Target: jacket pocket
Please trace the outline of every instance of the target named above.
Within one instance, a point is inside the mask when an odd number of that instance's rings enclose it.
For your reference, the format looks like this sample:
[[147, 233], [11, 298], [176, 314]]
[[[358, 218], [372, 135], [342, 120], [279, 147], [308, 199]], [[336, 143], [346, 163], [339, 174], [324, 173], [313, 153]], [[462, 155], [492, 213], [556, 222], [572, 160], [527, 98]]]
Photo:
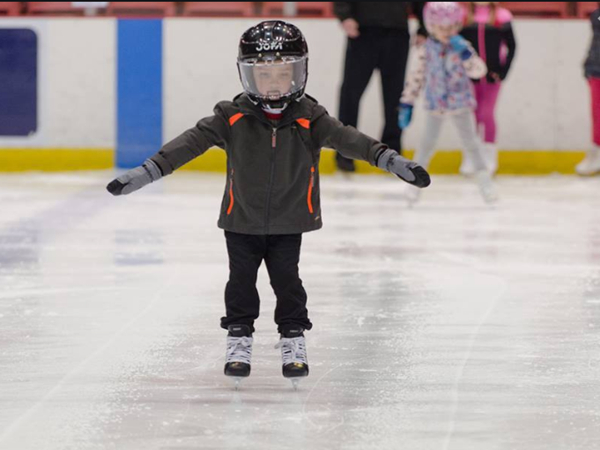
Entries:
[[313, 214], [314, 212], [312, 200], [313, 189], [314, 187], [314, 175], [315, 169], [312, 165], [311, 170], [310, 179], [308, 188], [307, 199], [307, 204], [310, 214]]
[[234, 169], [232, 169], [231, 172], [229, 180], [229, 205], [226, 214], [230, 215], [235, 202], [233, 190], [234, 174]]

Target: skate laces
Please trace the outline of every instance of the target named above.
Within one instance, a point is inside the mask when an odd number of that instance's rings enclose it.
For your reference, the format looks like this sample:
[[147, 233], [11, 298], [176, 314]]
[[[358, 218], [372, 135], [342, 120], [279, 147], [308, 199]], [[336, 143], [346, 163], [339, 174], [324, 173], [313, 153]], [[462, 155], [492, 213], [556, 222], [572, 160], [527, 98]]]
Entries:
[[247, 364], [251, 364], [251, 360], [253, 337], [236, 337], [228, 336], [227, 341], [226, 362], [242, 362]]
[[291, 338], [281, 338], [279, 342], [275, 345], [275, 349], [279, 348], [281, 349], [283, 365], [286, 365], [290, 363], [302, 363], [307, 364], [307, 359], [305, 338], [302, 336]]

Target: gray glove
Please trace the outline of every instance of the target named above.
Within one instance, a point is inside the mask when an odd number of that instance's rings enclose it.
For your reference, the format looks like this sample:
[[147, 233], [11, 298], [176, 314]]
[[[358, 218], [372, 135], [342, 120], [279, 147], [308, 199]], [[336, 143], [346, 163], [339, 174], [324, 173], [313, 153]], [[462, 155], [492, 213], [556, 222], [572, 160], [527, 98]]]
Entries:
[[107, 190], [112, 194], [116, 196], [121, 195], [126, 195], [138, 190], [154, 181], [156, 181], [162, 177], [162, 173], [158, 165], [150, 159], [148, 159], [140, 166], [128, 171], [123, 175], [110, 182], [107, 186]]
[[377, 160], [377, 166], [382, 169], [394, 174], [403, 180], [412, 185], [422, 188], [429, 186], [431, 182], [430, 177], [425, 169], [413, 161], [407, 159], [398, 154], [396, 151], [389, 149], [385, 149], [379, 156]]

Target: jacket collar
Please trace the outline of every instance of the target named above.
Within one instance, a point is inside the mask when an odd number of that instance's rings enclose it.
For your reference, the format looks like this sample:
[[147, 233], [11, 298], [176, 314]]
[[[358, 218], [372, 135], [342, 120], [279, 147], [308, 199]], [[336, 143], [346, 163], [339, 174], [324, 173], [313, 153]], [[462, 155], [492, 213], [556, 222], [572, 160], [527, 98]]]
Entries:
[[[298, 101], [292, 102], [282, 113], [282, 118], [277, 127], [281, 127], [292, 123], [298, 119], [307, 118], [311, 118], [312, 109], [308, 103], [312, 103], [303, 98]], [[254, 104], [246, 94], [242, 93], [235, 97], [233, 102], [239, 109], [241, 113], [251, 115], [256, 117], [261, 121], [272, 127], [272, 123], [267, 119], [262, 109], [258, 105]]]

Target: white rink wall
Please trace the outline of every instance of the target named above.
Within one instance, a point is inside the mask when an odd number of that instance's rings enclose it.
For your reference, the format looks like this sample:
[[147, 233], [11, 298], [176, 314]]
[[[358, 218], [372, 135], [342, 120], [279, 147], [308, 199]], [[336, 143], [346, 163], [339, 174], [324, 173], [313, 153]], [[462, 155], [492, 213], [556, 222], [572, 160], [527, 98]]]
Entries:
[[[0, 19], [0, 28], [23, 27], [35, 29], [40, 43], [39, 62], [39, 129], [34, 135], [22, 138], [0, 137], [0, 148], [114, 148], [116, 144], [116, 19], [27, 19]], [[513, 69], [502, 91], [498, 108], [499, 146], [507, 150], [584, 150], [590, 146], [590, 121], [588, 88], [583, 76], [582, 65], [591, 37], [590, 22], [579, 20], [515, 20], [515, 32], [519, 46]], [[163, 101], [163, 139], [169, 140], [204, 116], [210, 114], [216, 101], [231, 98], [240, 91], [235, 62], [237, 41], [241, 33], [258, 19], [200, 19], [174, 18], [164, 20], [163, 39], [164, 58]], [[337, 20], [293, 20], [306, 34], [311, 54], [308, 93], [315, 97], [336, 117], [345, 46], [345, 39]], [[359, 129], [378, 138], [382, 128], [382, 104], [379, 79], [377, 73], [369, 85], [361, 107]], [[405, 147], [414, 148], [423, 130], [423, 113], [417, 108], [414, 125], [406, 132]], [[455, 149], [461, 146], [452, 127], [446, 127], [440, 141], [439, 148]]]
[[115, 148], [116, 68], [116, 22], [112, 20], [87, 18], [79, 20], [56, 18], [50, 20], [46, 19], [15, 18], [11, 19], [0, 19], [0, 28], [28, 28], [34, 30], [38, 37], [38, 131], [29, 137], [0, 137], [0, 147], [71, 148]]
[[[591, 40], [589, 22], [580, 20], [516, 20], [515, 31], [519, 47], [512, 71], [503, 88], [498, 107], [498, 137], [501, 148], [509, 150], [583, 150], [590, 145], [590, 121], [588, 91], [581, 67]], [[204, 114], [208, 114], [216, 101], [230, 97], [240, 89], [234, 62], [238, 35], [255, 21], [251, 20], [201, 20], [167, 19], [165, 35], [166, 48], [165, 109], [164, 137], [173, 137]], [[294, 21], [304, 32], [308, 41], [310, 53], [308, 93], [318, 99], [329, 111], [331, 115], [337, 116], [339, 89], [341, 85], [345, 50], [345, 38], [337, 21], [304, 19]], [[360, 107], [359, 129], [378, 138], [383, 127], [383, 108], [379, 75], [375, 73]], [[423, 131], [423, 113], [417, 109], [414, 123], [406, 133], [405, 147], [414, 148]], [[460, 148], [457, 133], [448, 125], [440, 138], [440, 147], [446, 149]], [[220, 35], [223, 28], [229, 32]]]

